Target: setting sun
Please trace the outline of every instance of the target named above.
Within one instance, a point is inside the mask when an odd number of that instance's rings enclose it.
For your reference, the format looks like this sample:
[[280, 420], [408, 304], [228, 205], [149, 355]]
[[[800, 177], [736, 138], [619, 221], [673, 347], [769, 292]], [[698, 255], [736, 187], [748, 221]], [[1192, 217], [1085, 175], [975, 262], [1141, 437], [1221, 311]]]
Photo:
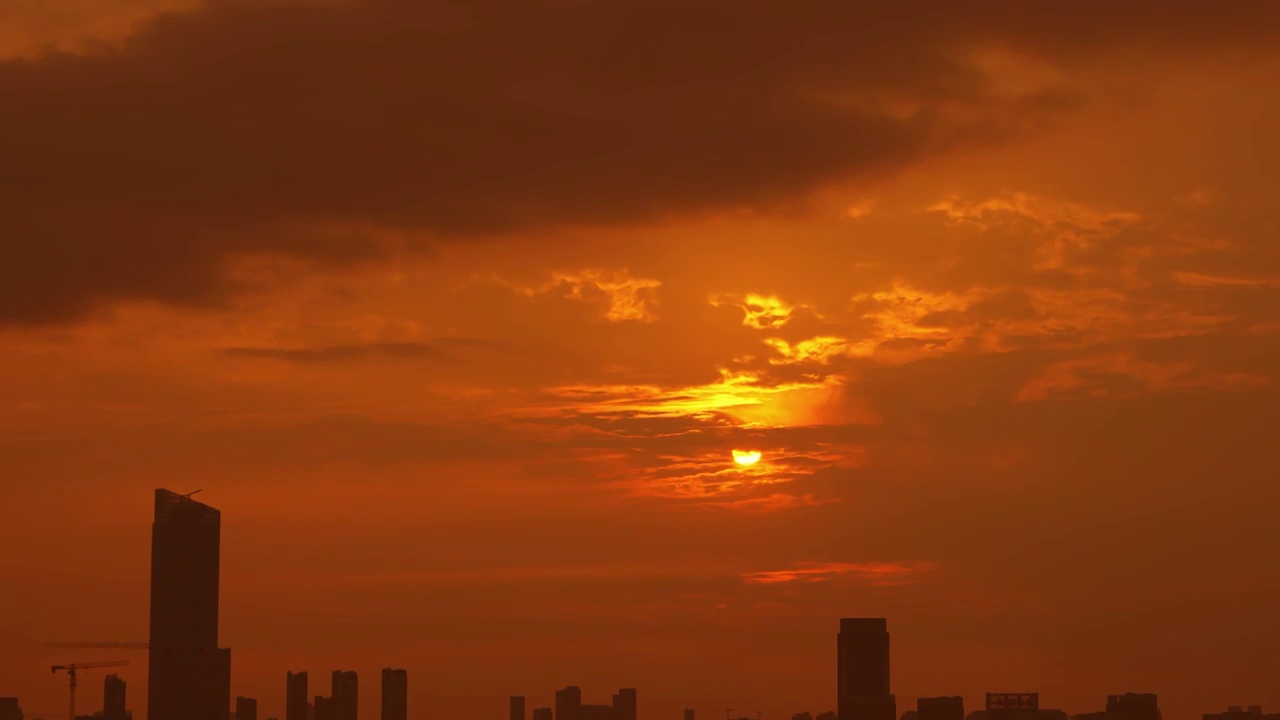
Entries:
[[761, 459], [762, 455], [760, 451], [752, 451], [732, 450], [733, 458], [736, 463], [743, 466], [750, 466], [755, 464]]

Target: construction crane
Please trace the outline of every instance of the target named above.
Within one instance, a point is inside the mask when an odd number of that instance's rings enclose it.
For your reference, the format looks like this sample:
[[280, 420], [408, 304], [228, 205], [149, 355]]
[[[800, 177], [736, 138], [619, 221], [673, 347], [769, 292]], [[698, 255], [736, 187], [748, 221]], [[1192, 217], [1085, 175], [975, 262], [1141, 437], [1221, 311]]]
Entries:
[[51, 672], [55, 673], [61, 670], [67, 672], [69, 680], [69, 716], [70, 720], [75, 720], [75, 693], [77, 682], [77, 671], [94, 668], [116, 667], [129, 665], [129, 661], [106, 661], [102, 662], [74, 663], [63, 665], [55, 665], [51, 666]]
[[121, 649], [144, 650], [149, 648], [149, 643], [141, 642], [46, 642], [43, 647], [50, 648], [79, 649]]

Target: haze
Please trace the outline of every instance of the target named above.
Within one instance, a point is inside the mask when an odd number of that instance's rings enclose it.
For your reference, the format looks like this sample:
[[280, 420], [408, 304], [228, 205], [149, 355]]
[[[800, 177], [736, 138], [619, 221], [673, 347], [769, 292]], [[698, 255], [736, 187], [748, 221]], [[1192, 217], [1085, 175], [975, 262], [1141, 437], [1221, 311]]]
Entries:
[[[539, 708], [568, 683], [604, 700], [618, 687], [639, 687], [643, 717], [672, 719], [686, 706], [713, 720], [727, 707], [773, 719], [833, 709], [833, 622], [840, 617], [890, 617], [899, 708], [918, 696], [1030, 690], [1071, 713], [1096, 709], [1108, 693], [1156, 692], [1169, 720], [1248, 703], [1280, 707], [1277, 434], [1280, 423], [1280, 259], [1275, 204], [1280, 192], [1280, 4], [1268, 1], [782, 3], [643, 0], [5, 1], [0, 21], [0, 695], [20, 695], [28, 714], [65, 707], [66, 682], [50, 663], [119, 658], [122, 651], [47, 651], [43, 641], [146, 641], [151, 491], [195, 491], [223, 512], [221, 643], [234, 649], [232, 691], [259, 698], [262, 716], [283, 716], [284, 671], [408, 668], [413, 711], [462, 720], [501, 719], [511, 693]], [[144, 718], [145, 660], [126, 653], [131, 708]]]

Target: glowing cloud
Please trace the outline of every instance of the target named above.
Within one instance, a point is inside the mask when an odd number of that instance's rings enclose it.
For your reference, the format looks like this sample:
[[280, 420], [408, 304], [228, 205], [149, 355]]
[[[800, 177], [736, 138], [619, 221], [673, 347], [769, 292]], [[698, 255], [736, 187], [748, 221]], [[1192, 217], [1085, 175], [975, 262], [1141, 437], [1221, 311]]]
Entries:
[[916, 582], [919, 575], [937, 568], [935, 564], [926, 562], [819, 563], [814, 562], [802, 562], [789, 569], [746, 573], [742, 575], [744, 582], [755, 585], [772, 585], [796, 583], [812, 583], [827, 582], [843, 576], [878, 586], [899, 585]]
[[768, 360], [773, 365], [778, 365], [809, 361], [827, 363], [831, 358], [844, 353], [848, 350], [849, 341], [843, 338], [828, 336], [819, 336], [792, 344], [781, 338], [770, 338], [763, 341], [776, 351], [781, 357]]
[[530, 297], [551, 293], [557, 290], [566, 290], [564, 297], [584, 302], [592, 291], [603, 294], [608, 301], [601, 317], [611, 322], [635, 321], [649, 323], [657, 319], [652, 307], [658, 304], [656, 290], [662, 286], [661, 280], [631, 276], [627, 269], [610, 270], [589, 268], [574, 272], [558, 272], [553, 274], [550, 280], [538, 286], [525, 286], [514, 283], [497, 276], [472, 278], [502, 285], [522, 295]]
[[742, 297], [730, 295], [713, 296], [710, 300], [711, 304], [718, 307], [727, 305], [740, 307], [744, 311], [743, 325], [757, 329], [774, 329], [782, 327], [791, 319], [796, 308], [790, 305], [777, 296], [749, 293]]

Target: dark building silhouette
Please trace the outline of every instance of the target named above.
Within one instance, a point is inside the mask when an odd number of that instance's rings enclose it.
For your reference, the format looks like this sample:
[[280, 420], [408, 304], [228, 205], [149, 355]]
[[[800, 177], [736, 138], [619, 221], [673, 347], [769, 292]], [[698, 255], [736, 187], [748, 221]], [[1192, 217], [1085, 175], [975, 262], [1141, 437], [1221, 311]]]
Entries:
[[13, 697], [0, 697], [0, 720], [24, 720], [24, 716], [17, 699]]
[[407, 720], [407, 671], [402, 669], [383, 668], [382, 673], [381, 696], [381, 720]]
[[128, 720], [132, 715], [126, 711], [126, 682], [114, 674], [104, 677], [104, 694], [102, 720]]
[[890, 689], [890, 649], [886, 618], [842, 618], [837, 643], [837, 674], [838, 696], [837, 711], [839, 720], [897, 720], [896, 703]]
[[536, 708], [532, 711], [531, 720], [554, 720], [552, 707], [543, 707], [541, 708]]
[[337, 707], [332, 699], [317, 695], [314, 699], [313, 711], [311, 720], [338, 720]]
[[235, 720], [257, 720], [257, 700], [253, 698], [238, 697], [235, 700]]
[[1071, 720], [1127, 720], [1127, 715], [1106, 711], [1099, 712], [1079, 713], [1071, 717]]
[[916, 720], [965, 720], [963, 698], [958, 696], [946, 696], [944, 697], [921, 698], [917, 699]]
[[309, 704], [308, 693], [308, 674], [304, 671], [299, 673], [287, 672], [285, 720], [309, 720], [308, 708]]
[[612, 698], [611, 712], [610, 714], [611, 720], [637, 720], [637, 690], [634, 688], [621, 688]]
[[576, 686], [570, 686], [555, 692], [555, 720], [580, 720], [581, 702], [581, 690]]
[[333, 720], [358, 720], [358, 679], [356, 671], [345, 671], [335, 670], [332, 674], [331, 697], [331, 704], [334, 714]]
[[807, 711], [792, 714], [791, 720], [813, 720], [813, 717], [811, 713]]
[[1109, 695], [1106, 708], [1107, 713], [1121, 716], [1127, 720], [1162, 720], [1162, 714], [1158, 706], [1158, 696], [1150, 693], [1126, 693], [1122, 695]]
[[966, 720], [1068, 720], [1068, 715], [1060, 709], [1044, 709], [1040, 707], [1038, 693], [986, 693], [986, 709], [969, 714]]
[[148, 720], [228, 720], [230, 711], [230, 650], [217, 647], [219, 588], [220, 511], [169, 490], [158, 489], [155, 494], [155, 512], [152, 537], [148, 707]]
[[1003, 720], [1022, 717], [1029, 713], [1033, 715], [1039, 712], [1039, 700], [1038, 693], [986, 693], [986, 703], [985, 707], [988, 720]]
[[695, 713], [694, 709], [690, 708], [684, 708], [683, 720], [695, 720]]
[[1203, 720], [1280, 720], [1280, 713], [1264, 713], [1261, 706], [1254, 705], [1246, 708], [1241, 706], [1230, 706], [1224, 713], [1208, 713], [1203, 715]]
[[509, 720], [526, 720], [525, 700], [525, 696], [511, 696], [509, 703]]

